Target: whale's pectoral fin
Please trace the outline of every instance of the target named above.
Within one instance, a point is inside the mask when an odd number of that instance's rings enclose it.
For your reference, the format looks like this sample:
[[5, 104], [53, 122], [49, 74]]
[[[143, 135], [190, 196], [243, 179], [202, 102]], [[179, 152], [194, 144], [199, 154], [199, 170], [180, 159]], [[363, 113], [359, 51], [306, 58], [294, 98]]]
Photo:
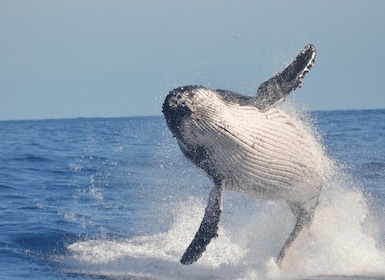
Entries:
[[292, 231], [286, 241], [284, 245], [280, 251], [276, 261], [279, 266], [281, 266], [283, 260], [286, 254], [290, 247], [293, 243], [299, 236], [304, 229], [310, 226], [311, 223], [313, 219], [314, 213], [314, 208], [310, 209], [312, 210], [307, 210], [299, 203], [294, 202], [290, 202], [289, 205], [293, 213], [296, 217], [296, 223]]
[[257, 96], [255, 100], [255, 106], [262, 111], [266, 111], [277, 103], [285, 99], [285, 98], [290, 92], [298, 87], [302, 87], [302, 80], [304, 76], [311, 68], [314, 64], [316, 57], [316, 48], [312, 45], [307, 45], [290, 65], [281, 72], [260, 85], [257, 92]]
[[186, 265], [191, 264], [198, 260], [206, 249], [207, 245], [210, 243], [211, 239], [217, 237], [218, 225], [220, 217], [222, 210], [222, 199], [223, 187], [218, 185], [214, 187], [210, 194], [208, 204], [206, 208], [204, 216], [198, 231], [195, 236], [191, 243], [184, 254], [181, 259], [181, 263]]

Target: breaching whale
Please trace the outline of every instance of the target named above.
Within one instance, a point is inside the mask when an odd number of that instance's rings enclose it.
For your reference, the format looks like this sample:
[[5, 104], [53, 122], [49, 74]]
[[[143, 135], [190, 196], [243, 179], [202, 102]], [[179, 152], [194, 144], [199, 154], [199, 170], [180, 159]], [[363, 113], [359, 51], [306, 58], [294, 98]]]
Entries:
[[277, 265], [281, 265], [289, 248], [303, 230], [310, 226], [324, 181], [324, 173], [320, 149], [315, 148], [317, 143], [314, 137], [305, 124], [274, 106], [283, 101], [290, 92], [298, 87], [302, 87], [302, 79], [314, 64], [316, 57], [316, 48], [312, 45], [307, 45], [287, 68], [260, 85], [255, 97], [241, 95], [230, 91], [209, 89], [202, 86], [185, 86], [174, 89], [166, 97], [163, 106], [163, 112], [168, 126], [178, 143], [183, 153], [192, 163], [205, 172], [214, 183], [214, 187], [211, 192], [202, 222], [194, 238], [181, 259], [182, 264], [191, 264], [199, 259], [212, 239], [216, 237], [222, 209], [222, 195], [224, 189], [240, 192], [259, 198], [274, 200], [285, 200], [296, 218], [296, 223], [276, 258]]

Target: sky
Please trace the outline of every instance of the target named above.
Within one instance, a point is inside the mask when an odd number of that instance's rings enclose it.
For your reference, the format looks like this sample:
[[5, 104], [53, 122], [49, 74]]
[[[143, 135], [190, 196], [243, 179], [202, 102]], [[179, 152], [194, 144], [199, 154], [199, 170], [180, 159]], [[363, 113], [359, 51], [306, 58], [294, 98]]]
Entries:
[[317, 49], [317, 60], [314, 67], [304, 80], [304, 87], [295, 91], [290, 98], [297, 102], [305, 104], [309, 110], [333, 110], [385, 108], [384, 72], [385, 56], [385, 0], [356, 1], [352, 0], [292, 1], [247, 0], [241, 1], [219, 0], [143, 0], [139, 1], [121, 0], [102, 1], [98, 0], [0, 0], [0, 120], [41, 119], [89, 117], [116, 117], [161, 115], [161, 107], [165, 97], [172, 88], [184, 85], [197, 84], [216, 89], [226, 89], [254, 96], [259, 85], [289, 64], [306, 44], [313, 43]]

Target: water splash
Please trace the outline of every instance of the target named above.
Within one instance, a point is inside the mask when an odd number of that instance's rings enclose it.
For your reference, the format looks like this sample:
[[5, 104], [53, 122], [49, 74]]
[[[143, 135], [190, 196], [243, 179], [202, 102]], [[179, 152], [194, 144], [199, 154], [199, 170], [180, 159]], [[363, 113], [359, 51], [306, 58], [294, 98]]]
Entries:
[[[220, 226], [218, 238], [211, 243], [201, 259], [195, 264], [188, 266], [180, 265], [179, 260], [199, 225], [205, 205], [202, 199], [192, 198], [174, 208], [172, 226], [167, 232], [127, 239], [105, 240], [92, 240], [75, 243], [69, 246], [70, 256], [64, 261], [71, 272], [92, 275], [102, 275], [112, 277], [138, 277], [160, 279], [252, 279], [303, 278], [322, 275], [385, 275], [385, 250], [379, 247], [368, 221], [370, 210], [363, 194], [358, 190], [353, 190], [340, 186], [332, 186], [325, 190], [308, 235], [300, 244], [296, 244], [296, 249], [289, 257], [290, 266], [286, 266], [284, 270], [279, 270], [273, 260], [294, 222], [288, 209], [283, 203], [258, 201], [255, 207], [244, 207], [237, 213], [230, 214], [234, 219], [227, 217]], [[240, 220], [245, 213], [251, 209], [252, 213]], [[237, 202], [241, 202], [242, 198], [236, 197]]]
[[[100, 275], [109, 277], [129, 279], [304, 279], [341, 278], [348, 277], [363, 278], [374, 277], [385, 278], [385, 248], [380, 239], [385, 235], [383, 224], [379, 225], [374, 214], [370, 200], [364, 195], [358, 183], [348, 176], [329, 158], [325, 156], [326, 174], [327, 180], [312, 224], [306, 236], [298, 242], [294, 243], [287, 258], [288, 265], [279, 270], [274, 260], [294, 224], [294, 219], [288, 207], [282, 202], [273, 202], [258, 200], [227, 192], [225, 197], [223, 218], [220, 223], [219, 236], [211, 242], [200, 260], [193, 265], [185, 266], [179, 263], [180, 258], [192, 239], [201, 221], [206, 203], [205, 198], [190, 197], [187, 201], [181, 201], [176, 205], [169, 206], [171, 225], [167, 231], [128, 239], [100, 239], [77, 242], [68, 246], [69, 255], [60, 261], [68, 272], [90, 275]], [[305, 121], [310, 130], [313, 126], [307, 115], [300, 115], [290, 104], [284, 106], [289, 113]], [[321, 140], [317, 148], [324, 149]], [[312, 132], [319, 138], [313, 128]]]
[[68, 247], [71, 256], [66, 260], [67, 266], [71, 267], [71, 272], [94, 275], [117, 276], [153, 277], [163, 279], [182, 279], [207, 276], [213, 276], [220, 268], [237, 266], [241, 261], [243, 256], [247, 250], [244, 246], [234, 241], [230, 231], [222, 227], [219, 232], [221, 239], [214, 240], [210, 246], [210, 250], [202, 257], [202, 261], [197, 266], [183, 266], [178, 262], [187, 244], [193, 237], [203, 215], [204, 205], [201, 199], [191, 198], [186, 204], [181, 204], [175, 208], [173, 223], [172, 227], [165, 233], [160, 233], [150, 236], [143, 236], [130, 239], [106, 240], [93, 240], [74, 243]]

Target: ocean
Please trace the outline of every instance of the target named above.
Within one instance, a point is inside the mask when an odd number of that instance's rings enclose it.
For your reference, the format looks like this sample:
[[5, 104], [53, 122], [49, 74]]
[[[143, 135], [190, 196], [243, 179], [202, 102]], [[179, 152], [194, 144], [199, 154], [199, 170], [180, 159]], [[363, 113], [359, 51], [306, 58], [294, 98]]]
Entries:
[[90, 118], [0, 122], [0, 279], [352, 279], [385, 279], [385, 110], [313, 111], [306, 115], [331, 161], [328, 178], [308, 236], [298, 248], [287, 271], [279, 271], [274, 260], [294, 224], [294, 218], [284, 202], [259, 200], [231, 192], [225, 193], [223, 214], [219, 230], [219, 237], [212, 241], [204, 255], [197, 263], [187, 266], [180, 264], [179, 260], [198, 228], [212, 184], [205, 175], [185, 159], [168, 129], [163, 116], [122, 118]]

